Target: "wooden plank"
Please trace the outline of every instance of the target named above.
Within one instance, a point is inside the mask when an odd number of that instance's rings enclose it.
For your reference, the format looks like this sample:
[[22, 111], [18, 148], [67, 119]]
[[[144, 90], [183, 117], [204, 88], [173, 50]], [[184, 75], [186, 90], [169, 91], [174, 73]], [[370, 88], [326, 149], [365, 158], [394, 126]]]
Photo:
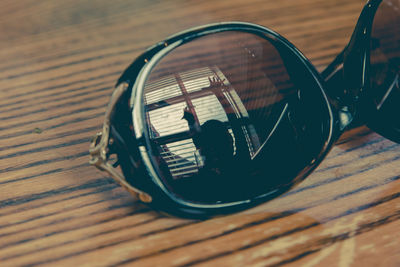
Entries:
[[72, 0], [17, 1], [5, 0], [0, 3], [0, 251], [0, 266], [44, 265], [135, 266], [267, 266], [271, 265], [310, 266], [400, 266], [400, 146], [362, 127], [347, 132], [322, 163], [305, 181], [281, 197], [246, 211], [205, 221], [199, 221], [170, 217], [154, 211], [135, 200], [109, 177], [88, 165], [88, 148], [90, 137], [100, 129], [107, 102], [119, 75], [146, 47], [186, 28], [219, 21], [247, 21], [270, 27], [292, 41], [321, 71], [347, 43], [365, 1], [286, 0], [214, 1], [106, 1]]

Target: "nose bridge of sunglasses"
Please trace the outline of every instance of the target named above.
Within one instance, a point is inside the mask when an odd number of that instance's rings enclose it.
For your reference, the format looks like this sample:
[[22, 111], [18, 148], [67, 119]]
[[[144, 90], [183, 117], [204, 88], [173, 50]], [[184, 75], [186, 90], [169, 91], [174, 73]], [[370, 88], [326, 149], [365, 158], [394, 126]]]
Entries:
[[[352, 123], [354, 119], [356, 109], [355, 104], [357, 103], [359, 90], [354, 90], [349, 92], [346, 81], [343, 68], [343, 63], [339, 63], [334, 69], [330, 70], [326, 70], [321, 74], [325, 81], [325, 89], [328, 96], [330, 100], [331, 106], [335, 109], [338, 116], [338, 126], [341, 132]], [[342, 54], [338, 56], [339, 58]], [[338, 61], [343, 60], [339, 59]]]
[[345, 48], [322, 73], [322, 77], [325, 81], [327, 94], [330, 98], [333, 105], [338, 111], [341, 130], [351, 125], [357, 125], [361, 122], [366, 120], [367, 111], [365, 108], [371, 100], [371, 90], [369, 82], [370, 53], [371, 45], [375, 46], [379, 44], [379, 40], [374, 40], [371, 36], [372, 26], [375, 15], [381, 3], [381, 0], [373, 0], [368, 2], [362, 11], [352, 35], [348, 44]]

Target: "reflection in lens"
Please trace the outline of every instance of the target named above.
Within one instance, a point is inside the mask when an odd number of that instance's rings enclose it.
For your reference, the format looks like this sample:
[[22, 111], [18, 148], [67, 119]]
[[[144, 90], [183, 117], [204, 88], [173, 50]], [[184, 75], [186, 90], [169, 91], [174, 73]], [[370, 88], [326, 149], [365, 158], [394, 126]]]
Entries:
[[[154, 159], [157, 163], [165, 186], [176, 195], [186, 200], [205, 203], [215, 203], [241, 200], [268, 192], [280, 185], [290, 183], [309, 159], [306, 152], [300, 151], [295, 139], [302, 135], [299, 133], [315, 126], [317, 138], [310, 134], [303, 138], [314, 138], [314, 142], [320, 150], [321, 124], [317, 118], [315, 125], [306, 121], [299, 113], [292, 113], [293, 118], [298, 117], [299, 127], [295, 127], [288, 124], [282, 132], [280, 141], [270, 145], [264, 144], [268, 137], [285, 110], [290, 99], [299, 99], [298, 89], [289, 75], [278, 49], [264, 38], [249, 33], [229, 31], [205, 36], [180, 46], [165, 56], [152, 71], [147, 80], [144, 91], [145, 112]], [[307, 107], [305, 112], [315, 113], [319, 102], [315, 101]], [[297, 72], [298, 79], [307, 84], [306, 79], [301, 70]], [[310, 144], [309, 151], [314, 150]], [[265, 151], [271, 152], [268, 156]]]
[[[390, 102], [390, 100], [395, 94], [400, 95], [400, 89], [399, 85], [400, 65], [400, 0], [384, 0], [380, 5], [375, 15], [373, 24], [371, 40], [371, 53], [370, 57], [371, 67], [371, 84], [373, 89], [375, 102], [378, 111], [386, 101]], [[399, 116], [395, 115], [398, 122], [397, 127], [400, 127], [400, 123]], [[400, 110], [397, 107], [397, 114], [399, 114]], [[398, 104], [391, 107], [392, 108], [399, 105]]]

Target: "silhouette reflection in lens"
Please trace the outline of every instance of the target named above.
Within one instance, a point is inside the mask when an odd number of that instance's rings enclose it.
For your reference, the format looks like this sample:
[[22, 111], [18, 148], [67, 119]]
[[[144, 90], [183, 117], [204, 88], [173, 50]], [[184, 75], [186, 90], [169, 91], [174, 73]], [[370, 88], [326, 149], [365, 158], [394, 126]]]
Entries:
[[[197, 198], [195, 194], [199, 194], [198, 198], [205, 199], [209, 201], [219, 201], [231, 199], [233, 191], [229, 187], [233, 188], [237, 187], [232, 183], [236, 183], [242, 180], [240, 169], [236, 168], [239, 164], [243, 164], [245, 159], [240, 153], [235, 153], [234, 138], [228, 130], [227, 124], [219, 120], [213, 119], [208, 120], [201, 124], [196, 120], [194, 108], [186, 106], [183, 111], [183, 115], [182, 119], [187, 122], [190, 136], [196, 149], [198, 172], [189, 177], [182, 179], [177, 179], [172, 181], [174, 189], [193, 198]], [[209, 78], [210, 84], [209, 88], [217, 90], [223, 85], [223, 81], [217, 80], [217, 78]], [[236, 197], [238, 192], [235, 192]], [[246, 150], [248, 155], [248, 148]]]

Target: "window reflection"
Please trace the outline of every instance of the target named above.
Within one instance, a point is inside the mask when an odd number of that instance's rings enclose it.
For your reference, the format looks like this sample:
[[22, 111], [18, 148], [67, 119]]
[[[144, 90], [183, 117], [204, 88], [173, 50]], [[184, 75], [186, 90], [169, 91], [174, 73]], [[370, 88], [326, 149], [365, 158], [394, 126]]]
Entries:
[[184, 110], [187, 109], [193, 115], [194, 123], [200, 126], [211, 119], [223, 122], [233, 140], [233, 154], [236, 154], [235, 136], [227, 115], [234, 116], [234, 120], [241, 120], [240, 133], [244, 138], [249, 155], [253, 156], [260, 146], [259, 138], [253, 125], [249, 123], [249, 115], [240, 97], [224, 75], [216, 66], [212, 68], [202, 68], [176, 74], [172, 77], [168, 76], [153, 82], [147, 83], [145, 96], [147, 119], [151, 138], [161, 147], [160, 154], [167, 164], [174, 179], [181, 178], [197, 172], [204, 162], [196, 152], [197, 148], [193, 142], [193, 132], [189, 131], [190, 122], [184, 118]]

